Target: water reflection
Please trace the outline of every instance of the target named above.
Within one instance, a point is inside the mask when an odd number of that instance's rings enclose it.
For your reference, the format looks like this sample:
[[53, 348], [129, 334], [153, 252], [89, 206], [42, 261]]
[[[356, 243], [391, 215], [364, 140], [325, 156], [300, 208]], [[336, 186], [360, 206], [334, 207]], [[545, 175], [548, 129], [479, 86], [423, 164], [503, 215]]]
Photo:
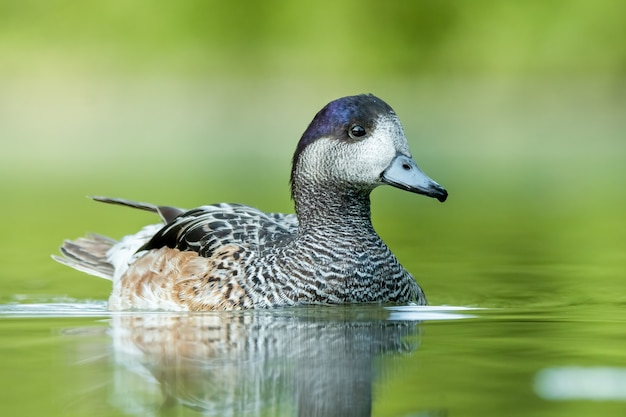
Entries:
[[[209, 415], [222, 416], [290, 415], [305, 416], [367, 416], [371, 415], [373, 382], [381, 373], [374, 358], [382, 354], [403, 354], [413, 352], [419, 346], [419, 328], [416, 320], [389, 320], [391, 312], [380, 307], [348, 307], [344, 308], [308, 308], [256, 313], [216, 313], [181, 315], [151, 314], [116, 315], [110, 318], [115, 359], [118, 365], [115, 377], [115, 402], [127, 413], [139, 412], [143, 415], [175, 412], [182, 405]], [[161, 404], [154, 403], [154, 395], [161, 395]], [[155, 404], [152, 410], [147, 409], [150, 403]]]

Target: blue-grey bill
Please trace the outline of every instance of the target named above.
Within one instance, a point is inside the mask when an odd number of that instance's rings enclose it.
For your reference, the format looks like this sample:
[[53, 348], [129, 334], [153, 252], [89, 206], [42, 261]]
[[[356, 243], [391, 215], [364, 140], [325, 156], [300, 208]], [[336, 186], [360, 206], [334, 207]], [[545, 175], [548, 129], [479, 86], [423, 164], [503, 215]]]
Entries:
[[448, 194], [445, 189], [429, 177], [419, 168], [413, 159], [405, 155], [398, 154], [391, 163], [381, 175], [382, 182], [404, 190], [428, 196], [436, 199], [443, 203], [447, 198]]

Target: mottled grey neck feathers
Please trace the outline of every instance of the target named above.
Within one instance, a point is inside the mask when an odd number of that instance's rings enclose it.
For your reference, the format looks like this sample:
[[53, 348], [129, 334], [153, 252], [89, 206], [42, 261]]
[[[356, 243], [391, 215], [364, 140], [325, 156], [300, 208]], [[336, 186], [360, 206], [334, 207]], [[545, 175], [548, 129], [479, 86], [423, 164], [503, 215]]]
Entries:
[[292, 193], [295, 203], [295, 209], [298, 217], [300, 233], [307, 233], [312, 228], [320, 227], [341, 229], [350, 228], [353, 234], [359, 231], [354, 229], [366, 229], [373, 232], [370, 216], [370, 205], [369, 190], [342, 189], [317, 183], [300, 184], [297, 180], [293, 185]]

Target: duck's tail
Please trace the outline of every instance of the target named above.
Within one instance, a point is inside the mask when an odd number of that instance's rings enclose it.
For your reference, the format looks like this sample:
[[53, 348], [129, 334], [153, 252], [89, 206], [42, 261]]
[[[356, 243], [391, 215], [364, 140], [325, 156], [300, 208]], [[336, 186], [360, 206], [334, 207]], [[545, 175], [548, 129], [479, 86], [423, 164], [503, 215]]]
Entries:
[[65, 240], [60, 248], [62, 256], [53, 255], [52, 258], [58, 262], [80, 271], [109, 280], [113, 279], [115, 267], [109, 261], [108, 251], [118, 242], [103, 235], [93, 234], [73, 240]]
[[[114, 281], [121, 276], [128, 266], [128, 262], [135, 252], [141, 248], [164, 224], [146, 226], [137, 233], [122, 238], [119, 242], [108, 237], [96, 234], [92, 234], [73, 240], [65, 240], [60, 248], [62, 256], [51, 256], [54, 260], [77, 270], [99, 277]], [[157, 213], [164, 223], [169, 223], [186, 210], [168, 206], [157, 206], [152, 204], [108, 197], [95, 196], [90, 198], [96, 201], [135, 208]]]

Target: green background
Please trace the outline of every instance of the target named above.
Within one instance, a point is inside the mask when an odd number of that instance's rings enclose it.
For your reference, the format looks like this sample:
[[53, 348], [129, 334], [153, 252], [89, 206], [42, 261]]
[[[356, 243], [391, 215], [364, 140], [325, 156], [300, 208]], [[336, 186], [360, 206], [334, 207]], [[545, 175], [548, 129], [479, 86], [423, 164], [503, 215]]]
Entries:
[[[401, 117], [417, 163], [432, 177], [449, 189], [450, 198], [444, 205], [393, 189], [376, 190], [372, 199], [376, 227], [436, 303], [514, 303], [532, 293], [532, 300], [552, 299], [554, 288], [572, 287], [571, 297], [594, 296], [603, 291], [598, 279], [619, 280], [624, 266], [625, 126], [626, 27], [622, 21], [626, 6], [619, 1], [472, 1], [423, 1], [269, 2], [27, 1], [0, 3], [0, 191], [3, 195], [0, 285], [4, 299], [17, 294], [59, 294], [74, 297], [107, 297], [108, 284], [62, 268], [48, 260], [63, 238], [74, 238], [88, 231], [119, 237], [157, 219], [147, 214], [91, 203], [85, 195], [106, 195], [188, 207], [222, 201], [241, 202], [272, 211], [291, 211], [288, 188], [289, 161], [297, 140], [317, 110], [330, 100], [344, 95], [372, 92], [390, 103]], [[524, 280], [503, 277], [499, 272], [528, 266]], [[619, 293], [609, 293], [612, 301], [623, 300]], [[535, 291], [519, 291], [534, 285]]]

